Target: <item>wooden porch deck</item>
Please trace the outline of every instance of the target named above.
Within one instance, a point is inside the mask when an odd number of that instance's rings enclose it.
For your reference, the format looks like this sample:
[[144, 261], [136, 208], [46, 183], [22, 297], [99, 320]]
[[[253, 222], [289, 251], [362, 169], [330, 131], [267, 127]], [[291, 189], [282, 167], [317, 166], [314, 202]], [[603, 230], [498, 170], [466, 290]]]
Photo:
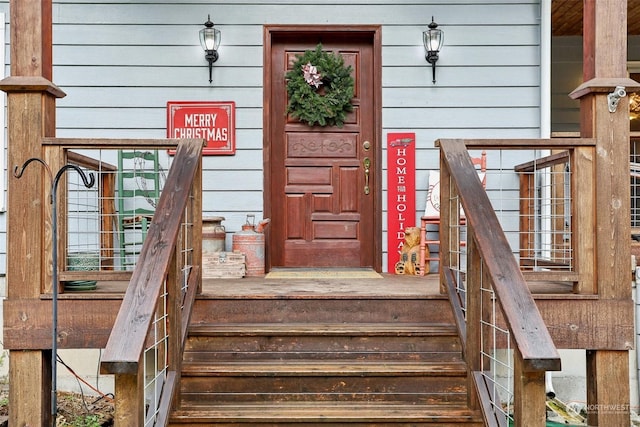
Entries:
[[[439, 291], [437, 273], [424, 276], [411, 276], [382, 273], [380, 279], [362, 278], [302, 278], [290, 279], [258, 277], [247, 277], [235, 279], [203, 279], [201, 298], [214, 297], [230, 298], [263, 297], [301, 298], [308, 297], [348, 298], [367, 297], [393, 298], [444, 297]], [[88, 292], [67, 292], [60, 295], [61, 299], [87, 299], [111, 297], [116, 298], [122, 297], [128, 283], [124, 281], [99, 281], [96, 290]], [[542, 282], [530, 282], [529, 287], [534, 295], [543, 295], [547, 297], [554, 294], [565, 295], [572, 293], [572, 285], [564, 283]]]

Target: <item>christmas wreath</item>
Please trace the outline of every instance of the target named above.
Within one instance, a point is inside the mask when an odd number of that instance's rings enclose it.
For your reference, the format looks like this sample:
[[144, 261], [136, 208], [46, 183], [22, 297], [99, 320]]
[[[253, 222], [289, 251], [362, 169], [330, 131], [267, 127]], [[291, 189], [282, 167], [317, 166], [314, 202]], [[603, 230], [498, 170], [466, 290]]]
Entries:
[[354, 95], [354, 80], [351, 75], [353, 67], [344, 65], [344, 60], [340, 55], [322, 51], [322, 45], [318, 44], [315, 50], [309, 50], [298, 56], [291, 70], [286, 74], [287, 84], [287, 91], [289, 99], [287, 110], [293, 117], [312, 126], [316, 124], [323, 126], [343, 126], [347, 114], [353, 110], [351, 100]]

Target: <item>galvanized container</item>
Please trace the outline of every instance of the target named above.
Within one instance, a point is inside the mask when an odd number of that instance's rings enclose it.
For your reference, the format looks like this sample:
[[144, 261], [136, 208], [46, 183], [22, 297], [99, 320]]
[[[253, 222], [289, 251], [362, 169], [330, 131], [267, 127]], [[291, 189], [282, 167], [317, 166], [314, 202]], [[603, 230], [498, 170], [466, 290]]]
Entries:
[[226, 231], [222, 223], [225, 219], [224, 217], [203, 217], [202, 222], [202, 244], [203, 253], [224, 252], [225, 248]]
[[225, 218], [223, 217], [203, 217], [202, 222], [202, 260], [203, 278], [209, 278], [213, 272], [213, 267], [220, 253], [224, 253], [225, 249], [226, 230], [222, 223]]

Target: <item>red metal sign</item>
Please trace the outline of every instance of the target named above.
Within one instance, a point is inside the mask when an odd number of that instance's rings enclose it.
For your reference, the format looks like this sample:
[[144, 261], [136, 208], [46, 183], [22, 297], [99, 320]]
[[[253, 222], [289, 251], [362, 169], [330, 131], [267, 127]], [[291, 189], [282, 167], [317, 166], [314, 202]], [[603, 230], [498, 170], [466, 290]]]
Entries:
[[167, 105], [167, 138], [206, 138], [207, 144], [203, 151], [203, 155], [235, 155], [235, 102], [225, 102], [169, 101]]
[[404, 240], [404, 229], [415, 226], [416, 211], [415, 206], [415, 133], [388, 133], [387, 138], [387, 156], [388, 162], [387, 173], [388, 197], [388, 272], [393, 273], [401, 251]]

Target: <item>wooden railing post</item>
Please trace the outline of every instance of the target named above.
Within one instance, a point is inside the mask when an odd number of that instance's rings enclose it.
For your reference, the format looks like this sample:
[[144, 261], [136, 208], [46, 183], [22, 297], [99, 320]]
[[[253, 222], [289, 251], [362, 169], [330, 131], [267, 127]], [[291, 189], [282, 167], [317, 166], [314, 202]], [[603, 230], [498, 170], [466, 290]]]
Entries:
[[[202, 220], [203, 215], [202, 186], [203, 182], [202, 173], [202, 156], [200, 156], [198, 166], [192, 185], [192, 200], [190, 212], [192, 216], [191, 221], [193, 225], [191, 239], [192, 242], [199, 242], [193, 247], [192, 260], [192, 264], [199, 266], [202, 266], [202, 243]], [[202, 291], [202, 284], [199, 280], [197, 291], [199, 295]]]
[[[53, 228], [52, 207], [50, 200], [51, 184], [46, 177], [43, 191], [42, 200], [44, 200], [45, 214], [45, 220], [44, 224], [45, 230], [45, 235], [50, 237], [44, 239], [43, 266], [43, 292], [50, 294], [54, 291], [52, 289], [53, 267], [53, 241], [52, 236]], [[58, 265], [66, 265], [64, 254], [66, 246], [67, 236], [67, 225], [66, 221], [67, 215], [67, 191], [59, 191], [57, 194], [57, 234], [58, 239], [57, 248], [57, 253]], [[49, 167], [51, 171], [57, 171], [66, 164], [64, 150], [58, 147], [43, 147], [43, 160]], [[58, 187], [62, 189], [66, 189], [68, 180], [66, 174], [61, 176]], [[63, 288], [58, 280], [57, 289], [58, 293], [63, 293]]]
[[[580, 230], [594, 230], [595, 254], [594, 272], [597, 282], [597, 293], [602, 303], [615, 300], [631, 302], [630, 267], [631, 252], [629, 161], [629, 97], [624, 95], [614, 109], [608, 96], [621, 87], [629, 93], [639, 90], [638, 83], [628, 77], [627, 58], [627, 34], [626, 27], [628, 11], [627, 0], [612, 2], [584, 1], [583, 24], [583, 76], [585, 81], [569, 95], [574, 99], [580, 99], [581, 121], [581, 134], [594, 137], [596, 141], [595, 155], [594, 208], [592, 215], [595, 219], [594, 227], [589, 229], [583, 225]], [[617, 426], [629, 425], [630, 414], [629, 373], [629, 351], [599, 349], [587, 350], [587, 387], [588, 425]], [[602, 48], [605, 40], [610, 41], [606, 48]]]
[[111, 196], [115, 194], [116, 182], [116, 177], [115, 172], [102, 170], [100, 174], [98, 190], [99, 190], [99, 213], [101, 220], [100, 231], [101, 229], [100, 238], [100, 268], [106, 270], [113, 270], [114, 266], [114, 251], [112, 235], [115, 231], [116, 215], [115, 202]]
[[457, 258], [452, 257], [451, 249], [452, 245], [450, 230], [451, 219], [449, 206], [452, 194], [454, 190], [450, 184], [450, 175], [446, 164], [441, 154], [440, 161], [440, 222], [438, 231], [440, 240], [439, 253], [439, 263], [440, 293], [446, 293], [446, 287], [444, 275], [444, 268], [456, 268], [458, 263]]
[[138, 374], [118, 374], [114, 375], [115, 387], [114, 393], [117, 398], [115, 401], [114, 425], [118, 427], [136, 427], [144, 425], [144, 402], [138, 398], [142, 382], [140, 378], [141, 369]]
[[594, 149], [590, 147], [576, 147], [572, 152], [570, 164], [572, 168], [571, 186], [572, 190], [571, 198], [573, 211], [571, 229], [573, 246], [572, 251], [575, 264], [575, 269], [579, 274], [578, 282], [574, 286], [574, 292], [580, 294], [594, 294], [598, 293], [595, 272], [596, 261], [595, 240], [595, 233], [579, 232], [583, 230], [595, 230], [595, 220], [594, 213], [596, 209], [595, 205], [594, 166]]
[[[23, 164], [27, 158], [42, 156], [40, 140], [42, 136], [54, 136], [56, 129], [56, 98], [65, 97], [64, 93], [52, 83], [52, 52], [51, 48], [52, 26], [52, 2], [43, 0], [11, 0], [9, 9], [11, 62], [10, 76], [0, 82], [0, 89], [7, 93], [7, 167], [10, 175], [14, 166]], [[52, 282], [42, 273], [42, 267], [46, 261], [43, 234], [46, 211], [50, 209], [42, 195], [47, 185], [40, 174], [33, 173], [21, 180], [9, 178], [7, 182], [7, 208], [9, 213], [6, 218], [7, 242], [7, 254], [6, 279], [8, 300], [32, 299], [38, 301], [43, 288]], [[9, 358], [10, 394], [11, 409], [8, 423], [13, 426], [38, 426], [56, 424], [51, 413], [51, 351], [12, 351]]]
[[514, 426], [543, 426], [546, 424], [545, 383], [545, 371], [525, 371], [525, 367], [520, 350], [513, 350], [514, 356]]
[[455, 185], [452, 185], [450, 172], [441, 151], [440, 162], [440, 193], [441, 197], [440, 210], [440, 228], [439, 232], [440, 244], [439, 248], [441, 293], [446, 293], [446, 282], [442, 273], [444, 268], [459, 269], [461, 266], [458, 254], [460, 253], [462, 236], [460, 232], [461, 220], [460, 211], [461, 207], [458, 190]]
[[535, 229], [534, 220], [535, 208], [534, 204], [535, 196], [534, 175], [531, 173], [519, 173], [520, 191], [520, 214], [519, 218], [520, 226], [519, 241], [520, 261], [521, 269], [532, 268], [525, 266], [523, 261], [532, 259], [534, 256], [534, 240], [532, 237]]

